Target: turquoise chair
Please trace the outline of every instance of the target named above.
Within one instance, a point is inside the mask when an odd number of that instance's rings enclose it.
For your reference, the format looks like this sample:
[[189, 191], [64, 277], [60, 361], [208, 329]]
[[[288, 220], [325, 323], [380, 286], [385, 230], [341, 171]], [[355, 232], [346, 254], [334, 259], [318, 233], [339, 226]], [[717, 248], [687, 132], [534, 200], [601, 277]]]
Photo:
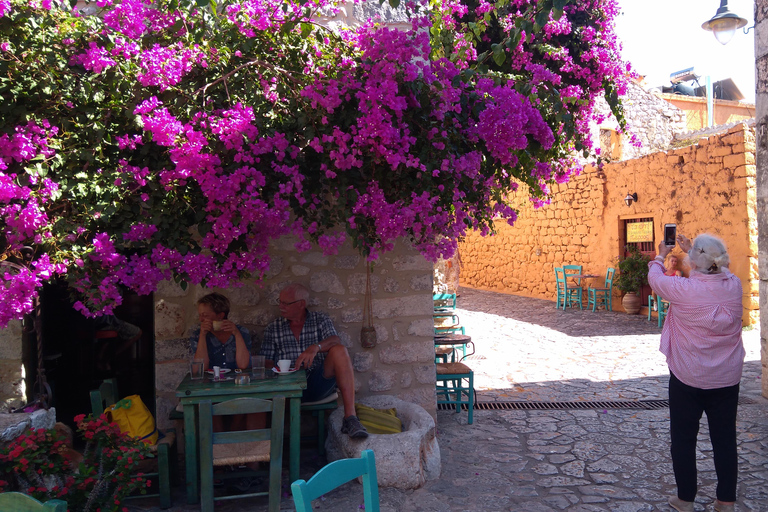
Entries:
[[582, 304], [583, 292], [581, 278], [575, 278], [576, 286], [568, 285], [567, 282], [569, 278], [569, 274], [574, 275], [582, 275], [582, 265], [563, 265], [562, 269], [565, 275], [566, 287], [568, 293], [567, 297], [569, 302], [569, 306], [572, 307], [572, 302], [576, 302], [581, 310], [582, 308]]
[[380, 512], [379, 497], [374, 452], [369, 449], [362, 451], [360, 459], [341, 459], [328, 464], [322, 468], [308, 481], [300, 479], [292, 483], [291, 488], [295, 506], [296, 512], [313, 512], [311, 501], [358, 477], [362, 476], [364, 500], [364, 508], [366, 512]]
[[[475, 398], [473, 384], [473, 371], [465, 364], [461, 362], [455, 362], [451, 363], [436, 363], [436, 386], [437, 404], [443, 404], [454, 405], [457, 413], [459, 413], [463, 405], [467, 405], [468, 415], [468, 424], [473, 424], [473, 410]], [[467, 384], [463, 384], [466, 380]]]
[[[214, 512], [214, 500], [226, 500], [264, 496], [269, 496], [268, 512], [280, 512], [284, 420], [285, 416], [285, 397], [279, 396], [269, 400], [246, 397], [238, 398], [215, 404], [208, 400], [199, 403], [200, 489], [201, 512]], [[269, 461], [269, 491], [243, 493], [236, 495], [214, 496], [214, 466], [237, 466], [248, 463]], [[271, 426], [267, 428], [242, 431], [213, 432], [213, 416], [224, 416], [272, 412]], [[222, 479], [228, 477], [241, 478], [255, 472], [239, 472], [228, 475], [222, 475]]]
[[[157, 472], [143, 472], [142, 477], [158, 477], [157, 492], [126, 497], [125, 499], [154, 497], [158, 497], [160, 501], [160, 508], [165, 509], [170, 508], [172, 504], [171, 493], [171, 486], [176, 484], [178, 480], [178, 474], [177, 470], [178, 458], [175, 430], [171, 429], [161, 434], [162, 436], [155, 445], [150, 446], [151, 453], [157, 460]], [[114, 404], [119, 400], [119, 396], [115, 379], [106, 379], [100, 384], [99, 388], [90, 392], [91, 407], [94, 417], [102, 414], [106, 408]]]
[[582, 290], [581, 286], [569, 286], [567, 282], [567, 275], [565, 272], [565, 267], [555, 267], [557, 294], [556, 308], [559, 308], [562, 301], [562, 307], [564, 311], [568, 306], [573, 307], [573, 304], [578, 304], [579, 308], [582, 309]]
[[594, 313], [598, 305], [603, 305], [606, 309], [606, 311], [612, 311], [612, 285], [615, 269], [608, 267], [604, 284], [604, 287], [599, 288], [595, 287], [588, 287], [588, 307], [591, 306]]
[[0, 511], [17, 512], [67, 512], [67, 503], [61, 500], [55, 499], [42, 503], [36, 499], [28, 495], [17, 492], [8, 492], [4, 493], [0, 493]]

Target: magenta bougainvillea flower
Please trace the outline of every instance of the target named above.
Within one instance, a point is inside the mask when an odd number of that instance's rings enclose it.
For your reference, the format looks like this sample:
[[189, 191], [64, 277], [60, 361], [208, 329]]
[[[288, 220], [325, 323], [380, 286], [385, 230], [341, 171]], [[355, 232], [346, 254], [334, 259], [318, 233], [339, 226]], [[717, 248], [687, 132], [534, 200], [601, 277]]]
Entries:
[[580, 159], [594, 156], [589, 128], [596, 98], [605, 98], [622, 124], [620, 100], [630, 73], [613, 30], [616, 0], [453, 0], [401, 3], [399, 13], [410, 20], [410, 29], [388, 27], [376, 18], [346, 29], [322, 25], [344, 6], [340, 0], [235, 0], [202, 6], [191, 0], [97, 0], [71, 9], [69, 1], [0, 0], [0, 89], [5, 91], [0, 127], [0, 252], [7, 263], [0, 273], [0, 327], [30, 311], [42, 281], [64, 278], [80, 297], [74, 306], [87, 316], [112, 312], [125, 288], [149, 294], [164, 280], [218, 287], [236, 286], [246, 275], [259, 279], [269, 268], [268, 242], [284, 235], [295, 235], [297, 251], [317, 246], [330, 255], [350, 240], [368, 259], [376, 259], [404, 236], [429, 260], [451, 255], [469, 228], [492, 234], [495, 221], [515, 222], [518, 214], [505, 198], [522, 186], [537, 206], [548, 202], [550, 183], [562, 183], [581, 170]]

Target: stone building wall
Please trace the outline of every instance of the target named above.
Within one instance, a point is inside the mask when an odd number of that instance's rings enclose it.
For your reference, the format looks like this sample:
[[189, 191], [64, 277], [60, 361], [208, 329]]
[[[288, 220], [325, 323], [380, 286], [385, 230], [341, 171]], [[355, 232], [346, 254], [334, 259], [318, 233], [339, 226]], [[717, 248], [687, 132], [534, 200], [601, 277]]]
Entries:
[[23, 375], [24, 371], [22, 357], [22, 325], [20, 321], [11, 321], [5, 329], [0, 329], [0, 412], [20, 405], [25, 394], [25, 389]]
[[[731, 271], [741, 278], [744, 290], [744, 325], [756, 323], [759, 317], [758, 288], [755, 147], [754, 130], [740, 124], [726, 132], [701, 139], [695, 145], [604, 166], [603, 170], [589, 168], [566, 184], [553, 186], [553, 203], [537, 210], [532, 207], [525, 193], [517, 193], [516, 200], [520, 214], [514, 227], [499, 223], [497, 236], [483, 238], [477, 233], [470, 233], [460, 247], [462, 262], [461, 285], [554, 300], [555, 296], [554, 267], [566, 264], [583, 265], [585, 273], [604, 275], [608, 267], [615, 267], [624, 246], [623, 220], [652, 217], [654, 224], [654, 248], [663, 237], [663, 223], [675, 222], [679, 232], [691, 236], [705, 231], [724, 238], [731, 256]], [[624, 203], [625, 195], [633, 192], [638, 193], [638, 201], [629, 206]], [[621, 310], [618, 290], [614, 290], [614, 309]]]
[[618, 125], [603, 97], [596, 101], [596, 111], [607, 117], [603, 122], [592, 126], [592, 139], [601, 149], [601, 155], [615, 161], [635, 158], [652, 153], [669, 146], [677, 133], [687, 132], [685, 112], [653, 93], [649, 92], [641, 85], [635, 82], [630, 82], [626, 96], [622, 97], [625, 117], [630, 131], [643, 146], [638, 147], [633, 144], [628, 136], [617, 133]]
[[[686, 122], [686, 132], [696, 131], [708, 127], [707, 99], [703, 97], [658, 93], [658, 96], [685, 112]], [[724, 125], [755, 118], [755, 105], [737, 101], [714, 99], [713, 104], [713, 122], [714, 126]]]
[[[228, 296], [233, 304], [229, 319], [250, 329], [255, 345], [260, 345], [264, 328], [279, 314], [276, 301], [281, 289], [291, 282], [300, 282], [309, 288], [311, 294], [309, 307], [329, 314], [353, 361], [358, 397], [380, 394], [392, 395], [421, 406], [434, 416], [436, 411], [432, 305], [432, 264], [403, 242], [399, 240], [394, 251], [386, 254], [375, 263], [372, 278], [373, 312], [378, 344], [373, 350], [360, 347], [359, 335], [362, 324], [366, 275], [364, 259], [348, 244], [335, 256], [325, 256], [318, 250], [297, 254], [292, 239], [284, 238], [271, 247], [272, 265], [262, 284], [245, 283], [240, 289], [218, 290]], [[173, 391], [189, 369], [189, 334], [198, 323], [195, 301], [211, 290], [194, 287], [184, 290], [171, 283], [166, 283], [155, 293], [155, 321], [157, 416], [160, 426], [165, 426], [169, 411], [178, 403]]]

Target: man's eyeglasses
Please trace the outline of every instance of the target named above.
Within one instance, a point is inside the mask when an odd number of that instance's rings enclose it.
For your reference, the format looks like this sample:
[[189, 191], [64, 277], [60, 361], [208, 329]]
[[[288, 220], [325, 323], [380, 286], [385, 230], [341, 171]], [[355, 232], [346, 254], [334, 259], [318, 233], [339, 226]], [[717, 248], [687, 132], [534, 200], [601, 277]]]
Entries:
[[279, 299], [277, 299], [276, 302], [277, 305], [282, 306], [289, 306], [301, 301], [304, 299], [295, 300], [291, 302], [286, 302], [282, 301]]

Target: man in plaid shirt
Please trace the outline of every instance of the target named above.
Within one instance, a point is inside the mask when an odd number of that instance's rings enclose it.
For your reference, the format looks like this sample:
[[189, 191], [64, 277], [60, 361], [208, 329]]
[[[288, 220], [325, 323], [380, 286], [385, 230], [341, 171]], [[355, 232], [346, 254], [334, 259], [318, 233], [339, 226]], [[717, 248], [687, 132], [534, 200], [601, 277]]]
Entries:
[[362, 439], [368, 436], [367, 431], [356, 416], [355, 403], [354, 374], [352, 363], [348, 351], [342, 344], [329, 316], [323, 313], [306, 310], [309, 292], [305, 287], [297, 283], [292, 283], [282, 290], [279, 297], [280, 318], [269, 324], [266, 328], [260, 354], [265, 356], [267, 368], [273, 366], [277, 360], [288, 359], [294, 362], [294, 368], [307, 368], [307, 386], [301, 401], [312, 402], [320, 400], [331, 394], [338, 387], [346, 413], [341, 430], [352, 438]]

